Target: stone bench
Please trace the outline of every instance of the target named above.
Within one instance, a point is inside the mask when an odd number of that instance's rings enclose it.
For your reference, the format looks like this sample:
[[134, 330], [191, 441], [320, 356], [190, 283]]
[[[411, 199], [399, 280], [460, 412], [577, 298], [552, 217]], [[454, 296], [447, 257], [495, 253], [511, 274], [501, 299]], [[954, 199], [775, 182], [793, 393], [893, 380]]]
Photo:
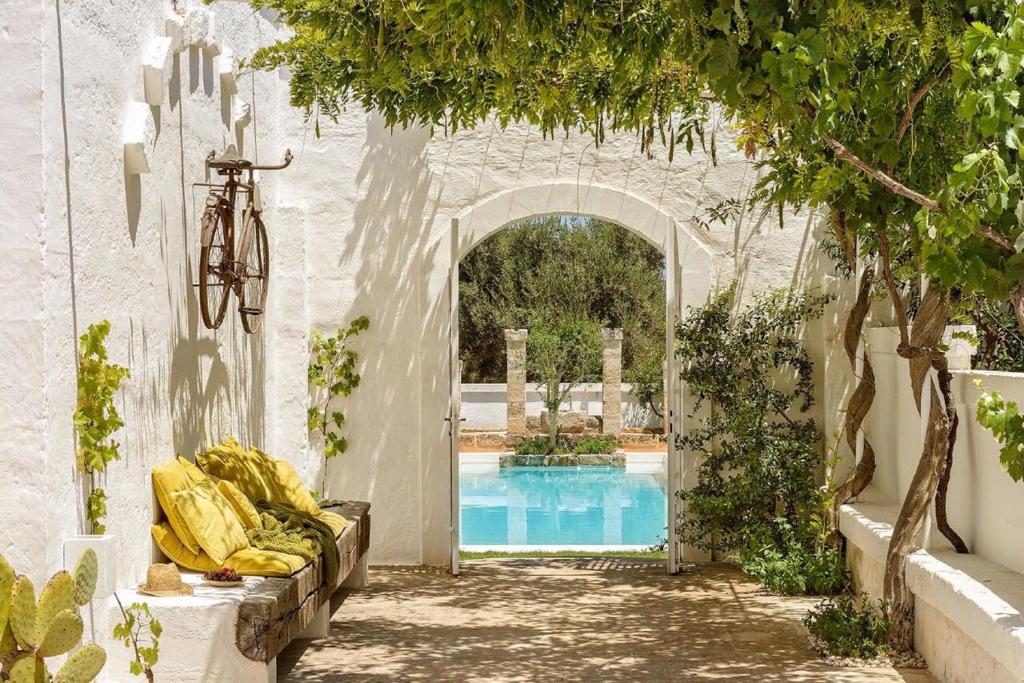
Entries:
[[[117, 592], [125, 607], [134, 602], [146, 602], [163, 627], [159, 661], [155, 669], [156, 679], [164, 683], [195, 683], [201, 681], [255, 683], [276, 681], [276, 657], [292, 640], [323, 637], [328, 634], [330, 616], [341, 604], [350, 589], [364, 587], [367, 579], [370, 520], [369, 503], [347, 502], [342, 506], [329, 508], [353, 522], [336, 540], [340, 553], [339, 577], [333, 586], [323, 585], [322, 560], [318, 559], [290, 577], [245, 577], [243, 585], [236, 588], [214, 588], [203, 584], [200, 573], [182, 572], [182, 580], [195, 588], [192, 596], [153, 597], [128, 589]], [[107, 638], [102, 642], [108, 654], [108, 661], [98, 680], [121, 682], [132, 678], [128, 673], [130, 650]], [[121, 618], [114, 597], [109, 597], [92, 625], [98, 637], [108, 636]]]
[[[1024, 681], [1024, 575], [978, 555], [961, 555], [950, 549], [929, 548], [915, 551], [908, 556], [906, 564], [907, 586], [914, 596], [916, 615], [914, 641], [915, 649], [927, 659], [931, 671], [942, 681], [985, 681], [989, 683], [1006, 683]], [[885, 557], [899, 507], [895, 505], [857, 503], [840, 508], [839, 529], [847, 540], [847, 559], [857, 587], [877, 598], [881, 597]]]

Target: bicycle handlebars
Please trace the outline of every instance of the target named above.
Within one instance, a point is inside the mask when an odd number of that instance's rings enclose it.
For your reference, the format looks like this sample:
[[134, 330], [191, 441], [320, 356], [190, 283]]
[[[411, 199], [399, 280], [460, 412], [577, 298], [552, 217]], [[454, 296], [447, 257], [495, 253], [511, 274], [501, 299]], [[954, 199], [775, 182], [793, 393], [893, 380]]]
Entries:
[[234, 145], [229, 145], [222, 156], [218, 157], [215, 151], [211, 150], [208, 155], [205, 162], [207, 167], [225, 171], [280, 170], [289, 166], [293, 159], [290, 149], [286, 149], [283, 163], [270, 165], [257, 165], [239, 156], [236, 151]]

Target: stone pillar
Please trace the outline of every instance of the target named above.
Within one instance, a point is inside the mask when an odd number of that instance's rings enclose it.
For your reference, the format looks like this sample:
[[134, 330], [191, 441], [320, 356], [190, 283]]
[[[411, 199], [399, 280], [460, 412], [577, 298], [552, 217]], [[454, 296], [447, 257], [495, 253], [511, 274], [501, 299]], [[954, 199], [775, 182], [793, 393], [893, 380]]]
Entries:
[[619, 329], [606, 329], [601, 330], [604, 344], [603, 355], [602, 411], [603, 419], [603, 434], [618, 435], [621, 430], [621, 409], [622, 355], [623, 330]]
[[510, 436], [514, 435], [525, 436], [527, 432], [526, 415], [526, 351], [527, 329], [505, 329], [507, 361], [507, 421], [506, 434]]

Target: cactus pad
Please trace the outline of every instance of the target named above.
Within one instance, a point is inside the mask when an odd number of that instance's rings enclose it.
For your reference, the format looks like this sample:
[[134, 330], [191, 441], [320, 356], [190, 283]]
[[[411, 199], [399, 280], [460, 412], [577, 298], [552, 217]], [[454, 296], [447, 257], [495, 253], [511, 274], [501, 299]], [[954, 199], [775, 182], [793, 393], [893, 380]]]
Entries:
[[75, 601], [76, 586], [74, 580], [68, 572], [62, 571], [53, 575], [41, 592], [37, 606], [36, 611], [33, 641], [37, 647], [41, 643], [51, 623], [58, 614], [66, 610], [74, 610], [77, 614], [77, 607]]
[[96, 588], [98, 573], [98, 561], [95, 551], [91, 548], [86, 548], [80, 556], [73, 571], [73, 575], [75, 586], [75, 601], [80, 607], [90, 603]]
[[71, 650], [80, 641], [84, 628], [83, 622], [76, 610], [67, 609], [58, 613], [50, 623], [40, 643], [37, 654], [43, 657], [49, 657], [63, 654]]
[[106, 660], [106, 655], [103, 649], [95, 643], [91, 643], [73, 653], [58, 672], [53, 683], [88, 683], [94, 679], [102, 669]]
[[10, 624], [17, 643], [24, 649], [34, 650], [37, 643], [34, 639], [34, 635], [36, 616], [36, 604], [33, 584], [27, 577], [22, 575], [16, 578], [11, 591]]
[[15, 578], [13, 570], [4, 557], [0, 554], [0, 634], [4, 633], [8, 623], [10, 606], [11, 589]]
[[49, 679], [49, 674], [43, 660], [39, 659], [30, 653], [23, 653], [14, 660], [9, 670], [10, 680], [11, 683], [46, 683]]
[[0, 660], [7, 660], [17, 651], [17, 645], [14, 636], [9, 623], [0, 635]]

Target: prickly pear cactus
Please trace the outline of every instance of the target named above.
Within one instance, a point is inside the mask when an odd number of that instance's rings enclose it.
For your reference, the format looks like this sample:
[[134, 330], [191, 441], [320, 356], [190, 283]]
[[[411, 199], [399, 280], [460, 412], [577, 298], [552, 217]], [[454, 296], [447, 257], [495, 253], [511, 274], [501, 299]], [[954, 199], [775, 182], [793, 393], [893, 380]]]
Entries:
[[8, 624], [10, 609], [11, 590], [15, 578], [14, 571], [4, 557], [0, 554], [0, 635], [4, 634]]
[[73, 653], [58, 672], [53, 683], [87, 683], [93, 680], [103, 668], [106, 660], [106, 654], [100, 646], [91, 643]]
[[16, 577], [11, 590], [10, 623], [13, 633], [18, 644], [23, 650], [34, 650], [37, 644], [35, 640], [36, 604], [33, 583], [24, 575]]
[[76, 588], [74, 580], [70, 574], [64, 570], [53, 575], [44, 587], [39, 597], [36, 612], [33, 641], [37, 647], [41, 644], [51, 624], [58, 614], [67, 611], [74, 611], [77, 615], [77, 606], [75, 602], [75, 596]]
[[56, 574], [49, 580], [37, 600], [32, 582], [25, 576], [15, 576], [9, 564], [0, 555], [0, 662], [3, 666], [0, 678], [11, 683], [90, 683], [105, 665], [106, 654], [97, 644], [88, 644], [71, 655], [55, 678], [50, 677], [44, 658], [63, 654], [72, 650], [81, 639], [85, 627], [78, 608], [91, 600], [96, 585], [97, 563], [95, 554], [90, 548], [79, 559], [73, 575], [63, 571]]
[[80, 606], [84, 606], [90, 602], [96, 589], [98, 574], [98, 560], [95, 552], [92, 548], [88, 548], [80, 555], [73, 572], [75, 588], [75, 602]]
[[82, 636], [84, 628], [83, 622], [76, 610], [66, 609], [57, 614], [48, 626], [37, 650], [37, 654], [42, 657], [49, 657], [63, 654], [69, 651], [78, 643]]
[[29, 653], [22, 653], [15, 658], [9, 670], [9, 674], [11, 683], [46, 683], [49, 679], [49, 674], [44, 661]]
[[17, 644], [9, 623], [0, 636], [0, 661], [9, 661], [17, 651]]

